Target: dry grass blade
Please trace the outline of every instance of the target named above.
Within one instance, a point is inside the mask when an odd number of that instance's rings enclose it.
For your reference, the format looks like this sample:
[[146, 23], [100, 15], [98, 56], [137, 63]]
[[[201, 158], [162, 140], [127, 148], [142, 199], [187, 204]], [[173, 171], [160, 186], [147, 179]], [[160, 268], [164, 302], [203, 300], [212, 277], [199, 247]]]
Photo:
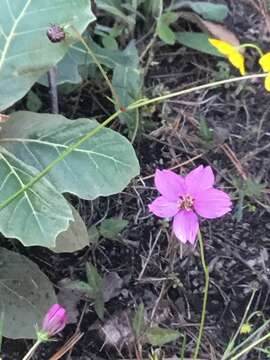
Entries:
[[224, 152], [233, 164], [239, 173], [241, 177], [245, 180], [247, 179], [247, 176], [240, 162], [235, 154], [232, 150], [227, 144], [224, 144], [220, 146], [220, 147]]
[[62, 358], [62, 356], [66, 354], [69, 350], [73, 348], [78, 341], [83, 337], [84, 333], [76, 333], [60, 348], [61, 349], [57, 351], [49, 360], [57, 360]]

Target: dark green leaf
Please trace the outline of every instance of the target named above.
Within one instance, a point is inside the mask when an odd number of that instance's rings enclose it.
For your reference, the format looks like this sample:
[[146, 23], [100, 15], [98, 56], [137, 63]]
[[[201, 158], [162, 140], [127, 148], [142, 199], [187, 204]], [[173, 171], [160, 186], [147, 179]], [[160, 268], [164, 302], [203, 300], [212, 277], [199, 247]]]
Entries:
[[104, 313], [104, 307], [103, 286], [103, 280], [101, 276], [98, 273], [96, 269], [92, 264], [88, 263], [86, 265], [86, 273], [88, 281], [89, 286], [93, 289], [93, 295], [92, 295], [94, 302], [95, 309], [100, 319], [103, 319]]
[[208, 41], [209, 35], [203, 33], [195, 32], [176, 32], [175, 35], [176, 41], [185, 46], [199, 51], [208, 54], [215, 56], [221, 57], [225, 57], [215, 49]]
[[32, 339], [36, 338], [36, 325], [40, 328], [43, 317], [52, 304], [56, 303], [57, 301], [52, 284], [42, 271], [41, 272], [37, 265], [25, 257], [21, 255], [0, 247], [0, 300], [0, 313], [4, 314], [4, 319], [3, 336], [14, 339]]
[[127, 220], [116, 218], [109, 218], [111, 219], [106, 219], [103, 221], [102, 222], [99, 229], [100, 234], [104, 237], [108, 239], [113, 240], [117, 239], [118, 236], [121, 231], [127, 226], [128, 222]]
[[196, 1], [191, 1], [175, 0], [170, 8], [172, 10], [184, 10], [186, 9], [191, 10], [195, 12], [199, 15], [203, 17], [204, 19], [218, 22], [222, 22], [227, 16], [229, 10], [227, 5], [211, 3], [210, 2]]
[[157, 33], [160, 38], [161, 39], [166, 43], [172, 46], [175, 42], [175, 34], [169, 26], [169, 25], [177, 20], [178, 16], [176, 13], [172, 12], [167, 12], [163, 14], [162, 14], [158, 20], [157, 29]]

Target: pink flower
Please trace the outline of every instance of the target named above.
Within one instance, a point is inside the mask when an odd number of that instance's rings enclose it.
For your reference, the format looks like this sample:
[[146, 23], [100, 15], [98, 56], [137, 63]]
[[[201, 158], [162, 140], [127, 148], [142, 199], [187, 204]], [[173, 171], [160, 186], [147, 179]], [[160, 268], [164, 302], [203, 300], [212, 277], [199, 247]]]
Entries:
[[187, 242], [194, 244], [199, 228], [199, 223], [197, 214], [205, 218], [211, 219], [220, 217], [230, 211], [232, 204], [229, 196], [224, 192], [213, 187], [215, 179], [213, 172], [210, 166], [205, 167], [201, 165], [192, 171], [184, 178], [169, 170], [156, 170], [155, 177], [155, 187], [162, 194], [149, 205], [149, 210], [161, 218], [173, 217], [173, 230], [177, 238], [183, 243]]
[[43, 320], [42, 329], [42, 333], [47, 335], [47, 337], [51, 337], [63, 330], [63, 329], [66, 325], [68, 320], [66, 312], [66, 310], [58, 304], [53, 304], [46, 314]]

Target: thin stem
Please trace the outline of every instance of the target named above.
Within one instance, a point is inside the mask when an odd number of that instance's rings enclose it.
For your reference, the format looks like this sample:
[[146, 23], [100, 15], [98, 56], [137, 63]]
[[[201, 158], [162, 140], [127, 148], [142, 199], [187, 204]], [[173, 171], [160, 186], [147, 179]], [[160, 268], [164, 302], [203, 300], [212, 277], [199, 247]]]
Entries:
[[213, 82], [182, 90], [164, 95], [151, 99], [147, 99], [140, 101], [140, 100], [133, 103], [129, 105], [126, 109], [126, 111], [132, 110], [136, 108], [140, 108], [140, 107], [161, 101], [162, 101], [178, 96], [188, 94], [192, 92], [198, 91], [219, 86], [230, 83], [237, 82], [250, 79], [258, 78], [262, 77], [262, 78], [267, 76], [267, 72], [262, 74], [253, 74], [242, 76], [232, 78]]
[[[110, 123], [122, 113], [122, 111], [118, 110], [95, 128], [81, 138], [76, 142], [72, 144], [65, 150], [54, 160], [35, 176], [32, 180], [11, 196], [0, 204], [0, 210], [4, 208], [24, 192], [28, 190], [32, 186], [49, 172], [52, 170], [55, 165], [56, 165], [77, 148], [87, 140], [93, 136]], [[244, 80], [265, 77], [268, 75], [266, 74], [251, 74], [253, 75], [248, 75], [214, 82], [209, 84], [206, 84], [172, 93], [157, 97], [149, 100], [150, 99], [135, 102], [127, 107], [125, 111], [129, 111], [140, 108], [147, 105], [157, 102], [161, 101], [196, 91], [218, 86], [225, 84], [242, 81]]]
[[259, 54], [261, 58], [263, 55], [263, 53], [259, 46], [256, 45], [251, 43], [245, 43], [247, 44], [242, 44], [237, 47], [238, 49], [245, 48], [254, 48]]
[[204, 292], [203, 303], [201, 319], [198, 338], [197, 339], [195, 351], [194, 355], [192, 359], [196, 360], [198, 356], [202, 338], [204, 327], [206, 315], [206, 309], [208, 296], [209, 282], [209, 270], [205, 260], [204, 248], [202, 236], [200, 231], [199, 230], [198, 236], [200, 248], [200, 255], [205, 277], [205, 283]]
[[23, 358], [22, 360], [27, 360], [31, 359], [32, 355], [34, 354], [36, 350], [42, 342], [43, 341], [37, 340], [27, 353]]
[[47, 76], [48, 74], [48, 79], [49, 91], [51, 100], [52, 112], [54, 114], [58, 114], [59, 112], [58, 94], [57, 87], [57, 71], [56, 67], [53, 67], [48, 71]]
[[98, 59], [87, 43], [78, 31], [72, 26], [73, 31], [75, 32], [77, 37], [85, 47], [88, 53], [100, 71], [106, 82], [111, 91], [113, 97], [118, 109], [122, 108], [121, 103], [119, 97], [116, 92], [111, 82], [103, 68]]
[[224, 357], [224, 354], [221, 360], [228, 360], [229, 358], [230, 357], [240, 349], [246, 344], [248, 343], [256, 337], [266, 329], [270, 323], [270, 320], [268, 320], [260, 327], [250, 335], [233, 349]]
[[234, 356], [229, 360], [235, 360], [239, 359], [242, 355], [251, 350], [262, 342], [269, 338], [270, 336], [270, 332], [264, 336], [251, 344]]
[[252, 303], [256, 292], [258, 290], [254, 289], [253, 290], [251, 297], [247, 306], [245, 310], [245, 312], [242, 319], [240, 324], [237, 330], [232, 339], [229, 343], [226, 349], [224, 354], [223, 355], [222, 359], [226, 358], [231, 351], [232, 347], [233, 347], [238, 336], [244, 323], [245, 322]]

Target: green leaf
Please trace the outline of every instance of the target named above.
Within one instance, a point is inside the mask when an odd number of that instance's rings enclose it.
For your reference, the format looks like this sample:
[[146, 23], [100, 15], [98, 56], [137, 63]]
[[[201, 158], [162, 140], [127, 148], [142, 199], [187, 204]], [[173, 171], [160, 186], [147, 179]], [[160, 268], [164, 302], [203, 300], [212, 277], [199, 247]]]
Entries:
[[93, 293], [92, 298], [93, 296], [94, 302], [95, 310], [100, 319], [103, 319], [104, 315], [104, 307], [103, 286], [103, 280], [101, 276], [99, 274], [96, 269], [92, 264], [88, 263], [86, 265], [86, 273], [89, 286], [93, 289]]
[[108, 49], [117, 50], [118, 48], [118, 44], [116, 40], [113, 36], [107, 35], [103, 35], [102, 39], [102, 43], [104, 47]]
[[[63, 196], [52, 186], [48, 180], [43, 178], [0, 211], [0, 231], [7, 237], [19, 239], [25, 246], [39, 245], [49, 247], [55, 247], [55, 239], [58, 234], [67, 229], [69, 221], [73, 219], [71, 208]], [[36, 170], [23, 162], [2, 148], [0, 148], [0, 182], [1, 186], [0, 197], [0, 204], [28, 183], [37, 174]]]
[[26, 94], [31, 87], [45, 72], [62, 58], [68, 50], [69, 44], [73, 41], [71, 37], [66, 36], [66, 40], [59, 43], [51, 43], [47, 37], [46, 32], [50, 24], [70, 25], [81, 33], [95, 18], [91, 10], [89, 0], [45, 0], [41, 1], [33, 0], [21, 0], [19, 1], [7, 0], [1, 2], [0, 24], [0, 112], [9, 107]]
[[86, 272], [88, 283], [93, 290], [94, 293], [98, 293], [98, 292], [102, 291], [103, 287], [103, 280], [101, 276], [99, 274], [94, 266], [90, 263], [86, 263]]
[[193, 11], [204, 18], [204, 19], [219, 22], [221, 22], [227, 17], [229, 10], [227, 5], [210, 3], [211, 2], [195, 1], [189, 1], [177, 0], [173, 2], [172, 6], [170, 6], [170, 10], [179, 10], [188, 9]]
[[127, 22], [127, 17], [125, 13], [121, 11], [121, 9], [122, 1], [118, 0], [96, 0], [96, 4], [98, 8], [103, 10], [115, 16], [120, 18], [124, 21]]
[[174, 341], [179, 338], [181, 334], [177, 331], [174, 330], [157, 327], [153, 327], [148, 330], [147, 331], [147, 338], [150, 344], [154, 346], [161, 346], [167, 343]]
[[[129, 183], [131, 179], [139, 173], [139, 165], [133, 148], [126, 138], [111, 129], [105, 128], [86, 141], [50, 171], [46, 177], [55, 187], [61, 193], [69, 192], [85, 199], [93, 199], [101, 195], [106, 196], [120, 192]], [[0, 144], [14, 154], [17, 158], [40, 171], [42, 170], [63, 152], [71, 144], [75, 142], [88, 132], [96, 128], [98, 124], [95, 120], [79, 119], [75, 121], [71, 121], [60, 115], [42, 114], [27, 112], [12, 113], [11, 119], [3, 125], [0, 135]]]
[[163, 40], [166, 44], [173, 45], [175, 44], [175, 33], [171, 30], [169, 26], [161, 22], [160, 22], [157, 29], [157, 33], [161, 40]]
[[96, 226], [92, 225], [94, 226], [91, 226], [88, 230], [88, 237], [90, 244], [97, 244], [98, 241], [100, 236], [99, 232]]
[[41, 326], [41, 322], [45, 314], [52, 304], [57, 302], [55, 294], [51, 283], [42, 271], [41, 272], [37, 265], [25, 257], [0, 247], [0, 265], [1, 269], [0, 274], [0, 313], [4, 312], [4, 324], [3, 333], [5, 337], [16, 339], [24, 338], [25, 339], [32, 339], [36, 338], [36, 334], [35, 325]]
[[111, 219], [106, 219], [103, 221], [102, 222], [99, 229], [100, 234], [104, 237], [108, 239], [113, 240], [117, 239], [120, 232], [127, 226], [128, 222], [127, 220], [116, 218], [109, 218]]
[[93, 289], [88, 283], [81, 281], [72, 281], [70, 282], [64, 286], [66, 288], [72, 290], [78, 291], [83, 293], [89, 296], [93, 297]]
[[172, 12], [166, 12], [160, 16], [157, 26], [157, 33], [160, 38], [161, 39], [166, 43], [172, 46], [175, 42], [175, 33], [170, 29], [169, 25], [177, 20], [178, 16], [176, 13]]
[[57, 253], [68, 252], [68, 253], [73, 252], [80, 250], [89, 245], [89, 241], [87, 229], [84, 222], [78, 212], [71, 205], [74, 220], [70, 221], [69, 226], [67, 230], [59, 234], [56, 239], [56, 247], [52, 248], [51, 250]]
[[207, 122], [203, 117], [200, 121], [199, 126], [199, 134], [202, 140], [207, 141], [205, 142], [211, 143], [213, 140], [213, 129], [209, 127]]
[[[112, 80], [112, 84], [120, 100], [121, 106], [126, 107], [133, 102], [140, 98], [141, 88], [141, 78], [139, 66], [139, 59], [138, 52], [134, 43], [135, 42], [131, 42], [124, 51], [124, 54], [128, 56], [132, 60], [124, 66], [120, 65], [115, 66]], [[120, 120], [127, 125], [129, 129], [133, 129], [135, 124], [137, 120], [137, 110], [120, 114]]]
[[143, 7], [144, 13], [152, 15], [155, 18], [159, 18], [160, 14], [161, 15], [163, 8], [163, 0], [143, 0], [142, 3], [143, 3]]
[[42, 105], [42, 101], [41, 100], [35, 92], [31, 91], [27, 94], [27, 101], [26, 105], [28, 110], [30, 111], [37, 112], [41, 109]]
[[142, 334], [144, 330], [145, 325], [144, 316], [145, 314], [144, 305], [145, 304], [141, 303], [138, 308], [132, 322], [132, 326], [136, 337], [138, 339]]
[[177, 32], [175, 33], [176, 41], [185, 46], [199, 51], [208, 54], [215, 56], [221, 57], [225, 57], [215, 49], [208, 41], [209, 35], [203, 33], [195, 32]]
[[[73, 45], [72, 44], [69, 50], [65, 57], [57, 64], [57, 85], [62, 84], [67, 82], [72, 83], [80, 83], [82, 79], [80, 71], [79, 72], [80, 67], [87, 68], [89, 64], [93, 64], [93, 61], [83, 45], [79, 43], [77, 43]], [[105, 49], [94, 42], [90, 39], [88, 39], [88, 44], [91, 49], [94, 53], [100, 63], [111, 69], [113, 69], [116, 65], [125, 66], [131, 63], [133, 59], [130, 55], [123, 52], [119, 50]], [[44, 75], [43, 77], [39, 79], [39, 83], [45, 86], [48, 86], [47, 76]]]

